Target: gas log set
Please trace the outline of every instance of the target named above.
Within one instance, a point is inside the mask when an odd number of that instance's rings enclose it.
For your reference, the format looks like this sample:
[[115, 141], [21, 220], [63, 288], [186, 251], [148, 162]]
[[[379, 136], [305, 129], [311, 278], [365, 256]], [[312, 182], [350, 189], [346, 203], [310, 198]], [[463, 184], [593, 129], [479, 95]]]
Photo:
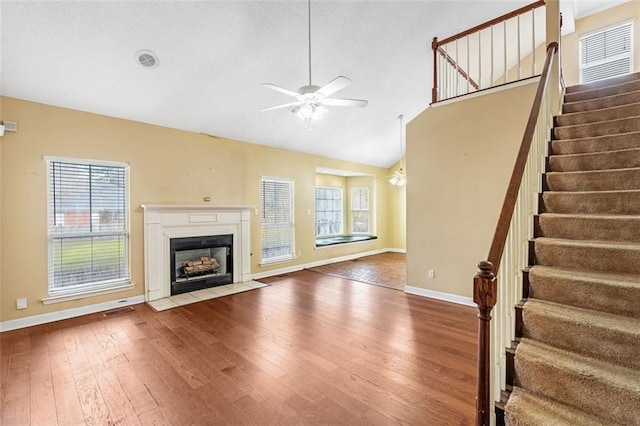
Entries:
[[215, 273], [219, 270], [220, 266], [216, 258], [204, 256], [197, 259], [188, 260], [182, 262], [182, 272], [184, 277], [189, 277], [213, 273]]

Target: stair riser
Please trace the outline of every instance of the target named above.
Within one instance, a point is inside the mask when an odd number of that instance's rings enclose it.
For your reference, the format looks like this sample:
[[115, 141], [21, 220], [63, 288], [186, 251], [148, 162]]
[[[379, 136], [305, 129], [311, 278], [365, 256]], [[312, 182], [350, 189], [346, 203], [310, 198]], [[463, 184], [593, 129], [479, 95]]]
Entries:
[[632, 248], [627, 248], [575, 245], [546, 243], [536, 240], [533, 253], [535, 264], [539, 265], [586, 271], [618, 273], [640, 274], [640, 247]]
[[564, 102], [568, 103], [592, 99], [615, 95], [640, 90], [640, 80], [635, 80], [613, 86], [609, 86], [593, 90], [584, 91], [572, 93], [568, 93], [565, 95]]
[[557, 126], [569, 126], [607, 121], [638, 116], [640, 116], [640, 104], [634, 104], [594, 111], [576, 113], [557, 116], [556, 119]]
[[612, 219], [597, 217], [568, 217], [558, 216], [550, 217], [542, 215], [535, 219], [535, 236], [563, 239], [584, 240], [614, 241], [621, 242], [635, 242], [640, 243], [640, 218], [623, 217]]
[[628, 118], [610, 121], [572, 126], [562, 127], [557, 127], [553, 129], [553, 138], [557, 140], [583, 138], [601, 136], [640, 131], [640, 117]]
[[566, 93], [568, 94], [596, 89], [620, 84], [633, 81], [640, 79], [640, 72], [627, 74], [620, 76], [594, 82], [571, 86], [566, 88]]
[[640, 368], [640, 358], [638, 354], [638, 342], [640, 338], [640, 331], [632, 331], [612, 330], [603, 326], [574, 322], [563, 318], [548, 316], [527, 308], [526, 303], [523, 312], [523, 336], [548, 344], [561, 349], [570, 350], [591, 357], [612, 362], [632, 368]]
[[640, 102], [640, 91], [632, 92], [613, 96], [566, 104], [563, 105], [562, 111], [564, 114], [608, 108], [631, 104]]
[[640, 303], [636, 303], [640, 298], [640, 285], [617, 285], [613, 283], [604, 283], [597, 281], [588, 281], [571, 277], [540, 275], [532, 270], [529, 274], [529, 285], [530, 297], [566, 305], [637, 318], [640, 318]]
[[[547, 363], [516, 357], [516, 384], [532, 392], [544, 395], [568, 405], [580, 408], [584, 411], [594, 416], [603, 415], [612, 419], [616, 419], [616, 424], [626, 424], [633, 425], [637, 424], [636, 413], [640, 412], [640, 388], [632, 394], [605, 381], [592, 376], [586, 371], [582, 373], [564, 370]], [[616, 402], [622, 400], [628, 402], [623, 406]], [[566, 383], [566, 386], [558, 386], [559, 382]]]
[[620, 170], [597, 172], [573, 173], [552, 173], [544, 175], [545, 188], [552, 191], [595, 191], [640, 189], [640, 168], [636, 169]]
[[553, 213], [596, 214], [607, 214], [640, 215], [640, 192], [634, 191], [632, 192], [623, 192], [619, 193], [613, 192], [600, 193], [596, 192], [582, 193], [571, 193], [547, 192], [542, 195], [541, 212]]
[[550, 153], [558, 155], [567, 154], [574, 154], [600, 152], [627, 149], [640, 148], [640, 133], [631, 133], [627, 134], [592, 138], [575, 139], [571, 140], [551, 141]]

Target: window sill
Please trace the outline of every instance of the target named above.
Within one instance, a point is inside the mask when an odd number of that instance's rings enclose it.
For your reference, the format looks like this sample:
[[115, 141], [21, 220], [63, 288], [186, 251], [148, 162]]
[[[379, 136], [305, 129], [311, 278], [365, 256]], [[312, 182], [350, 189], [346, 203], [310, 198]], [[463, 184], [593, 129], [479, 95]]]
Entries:
[[117, 292], [125, 291], [134, 289], [135, 285], [129, 282], [117, 286], [105, 288], [89, 290], [81, 290], [77, 292], [61, 294], [57, 294], [41, 299], [41, 302], [45, 305], [59, 303], [107, 294]]
[[281, 257], [271, 260], [264, 260], [258, 265], [261, 267], [290, 262], [298, 259], [298, 256], [293, 255], [291, 256], [285, 257]]
[[353, 235], [347, 235], [325, 238], [320, 238], [316, 239], [316, 249], [319, 249], [331, 247], [338, 245], [351, 244], [373, 241], [379, 237], [372, 235], [361, 235], [355, 234]]

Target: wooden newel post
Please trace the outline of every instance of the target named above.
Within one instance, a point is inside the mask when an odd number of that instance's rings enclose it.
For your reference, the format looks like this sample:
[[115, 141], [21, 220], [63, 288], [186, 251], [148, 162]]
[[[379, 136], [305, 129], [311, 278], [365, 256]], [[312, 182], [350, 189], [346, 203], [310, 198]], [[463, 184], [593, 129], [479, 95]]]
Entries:
[[476, 407], [476, 426], [489, 426], [491, 415], [491, 401], [490, 372], [491, 368], [490, 349], [490, 328], [491, 312], [497, 300], [497, 281], [494, 272], [494, 267], [492, 263], [488, 261], [482, 261], [477, 264], [479, 270], [474, 279], [474, 301], [478, 307], [478, 336], [479, 340], [478, 353], [478, 373]]
[[438, 78], [437, 73], [438, 69], [437, 64], [437, 60], [438, 38], [436, 37], [432, 38], [433, 61], [433, 78], [432, 99], [432, 103], [438, 102]]

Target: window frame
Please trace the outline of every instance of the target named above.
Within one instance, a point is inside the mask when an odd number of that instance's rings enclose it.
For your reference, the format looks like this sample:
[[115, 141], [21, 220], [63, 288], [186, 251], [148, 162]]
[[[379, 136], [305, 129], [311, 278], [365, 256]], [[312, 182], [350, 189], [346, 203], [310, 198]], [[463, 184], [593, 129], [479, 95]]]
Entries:
[[[47, 172], [46, 176], [47, 192], [47, 237], [48, 243], [47, 256], [48, 262], [47, 269], [48, 273], [47, 282], [47, 297], [42, 299], [43, 304], [55, 303], [135, 288], [131, 280], [131, 233], [130, 228], [131, 224], [130, 193], [130, 167], [129, 163], [110, 161], [64, 157], [45, 156]], [[54, 163], [70, 164], [82, 166], [111, 167], [121, 169], [124, 174], [124, 206], [122, 210], [124, 214], [124, 229], [116, 231], [61, 232], [53, 230], [51, 219], [53, 214], [52, 207], [56, 197], [52, 191], [52, 168]], [[124, 236], [124, 256], [126, 271], [122, 278], [92, 281], [80, 284], [63, 287], [57, 287], [53, 281], [54, 269], [53, 247], [56, 242], [71, 238], [86, 237], [111, 236]], [[89, 217], [93, 216], [95, 212], [90, 210]], [[61, 213], [56, 213], [57, 218]]]
[[[260, 193], [261, 203], [260, 207], [261, 213], [261, 222], [260, 226], [261, 232], [261, 257], [260, 264], [261, 266], [291, 261], [296, 259], [295, 236], [295, 180], [290, 178], [263, 176], [260, 182]], [[291, 250], [288, 254], [264, 258], [265, 243], [265, 239], [263, 234], [265, 227], [264, 185], [265, 181], [283, 183], [290, 185], [290, 211], [289, 215], [290, 219], [288, 226], [291, 230], [291, 235], [290, 244]]]
[[[635, 23], [633, 19], [620, 22], [603, 27], [597, 29], [580, 35], [578, 41], [578, 75], [580, 84], [585, 84], [584, 77], [584, 69], [612, 62], [623, 58], [627, 56], [626, 54], [621, 54], [600, 60], [592, 61], [586, 68], [583, 62], [583, 41], [590, 37], [626, 26], [630, 26], [630, 49], [628, 55], [630, 59], [629, 63], [629, 72], [633, 72], [634, 66], [634, 39]], [[596, 80], [591, 80], [585, 83], [593, 82], [626, 74], [618, 74], [613, 76], [603, 77]]]
[[[344, 213], [344, 188], [340, 187], [324, 186], [315, 186], [315, 205], [316, 203], [315, 220], [316, 229], [315, 236], [317, 238], [321, 238], [342, 235], [344, 235], [345, 222]], [[340, 227], [339, 232], [335, 233], [322, 234], [318, 234], [318, 207], [317, 209], [318, 201], [318, 189], [329, 190], [334, 191], [338, 191], [340, 196], [339, 198], [340, 204], [339, 202], [340, 208], [339, 212], [340, 220]], [[330, 210], [331, 213], [335, 212], [335, 210]], [[322, 211], [325, 213], [328, 211], [324, 210]], [[327, 199], [322, 199], [325, 201]]]
[[[350, 223], [351, 229], [351, 233], [355, 235], [372, 235], [371, 216], [371, 191], [369, 187], [365, 186], [355, 187], [350, 188], [351, 215], [351, 219]], [[366, 210], [367, 214], [367, 231], [355, 231], [355, 224], [356, 212], [361, 212]], [[356, 198], [354, 192], [363, 190], [366, 190], [367, 195], [368, 205], [366, 209], [356, 209], [354, 205]]]

